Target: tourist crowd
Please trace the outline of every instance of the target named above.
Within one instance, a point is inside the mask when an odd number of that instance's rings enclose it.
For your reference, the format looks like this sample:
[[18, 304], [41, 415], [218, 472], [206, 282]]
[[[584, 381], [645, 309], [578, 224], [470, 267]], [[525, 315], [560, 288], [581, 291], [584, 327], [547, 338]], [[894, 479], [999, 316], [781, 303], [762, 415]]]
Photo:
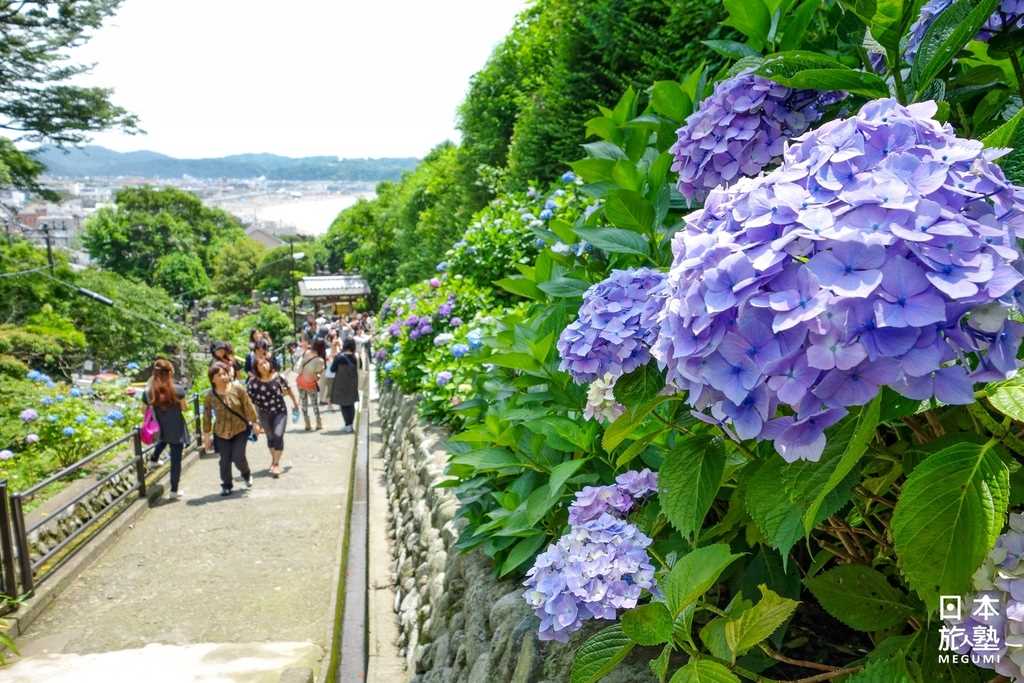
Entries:
[[[290, 401], [292, 423], [298, 423], [301, 414], [307, 432], [324, 428], [321, 414], [338, 405], [343, 419], [342, 433], [352, 433], [356, 407], [359, 397], [359, 370], [369, 361], [371, 321], [365, 314], [330, 319], [309, 315], [299, 340], [288, 345], [287, 350], [276, 354], [270, 334], [256, 328], [250, 332], [249, 349], [243, 361], [237, 358], [232, 343], [218, 340], [210, 346], [211, 361], [207, 373], [211, 385], [203, 400], [202, 427], [204, 448], [218, 453], [222, 497], [230, 495], [233, 489], [232, 467], [238, 470], [247, 489], [254, 485], [246, 448], [264, 434], [270, 456], [268, 472], [274, 479], [280, 476]], [[149, 459], [156, 464], [164, 451], [170, 451], [170, 498], [175, 499], [183, 495], [179, 487], [183, 451], [190, 438], [186, 417], [186, 385], [176, 380], [173, 363], [160, 357], [153, 364], [151, 377], [141, 398], [148, 407], [142, 434], [150, 424], [154, 446]], [[290, 371], [295, 377], [295, 392], [286, 374]]]

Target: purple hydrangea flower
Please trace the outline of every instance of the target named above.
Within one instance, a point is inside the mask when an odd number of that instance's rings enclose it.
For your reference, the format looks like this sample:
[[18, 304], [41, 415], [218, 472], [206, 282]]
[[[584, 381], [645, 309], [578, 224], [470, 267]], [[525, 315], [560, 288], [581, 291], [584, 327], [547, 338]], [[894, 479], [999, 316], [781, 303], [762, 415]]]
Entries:
[[0, 450], [0, 460], [8, 460], [14, 457], [14, 453], [9, 449]]
[[449, 344], [453, 341], [454, 337], [451, 333], [443, 333], [438, 335], [434, 338], [433, 343], [436, 346], [441, 346]]
[[445, 302], [439, 306], [438, 310], [438, 314], [443, 318], [447, 317], [452, 313], [454, 305], [450, 302]]
[[389, 326], [388, 332], [391, 337], [396, 337], [400, 335], [401, 328], [400, 323], [396, 321]]
[[456, 328], [461, 326], [463, 324], [463, 320], [458, 316], [454, 316], [450, 318], [449, 323], [452, 328]]
[[420, 324], [420, 318], [415, 315], [411, 315], [406, 318], [403, 324], [408, 327], [415, 327]]
[[646, 496], [657, 492], [658, 488], [658, 474], [646, 468], [639, 471], [632, 471], [621, 474], [616, 479], [616, 484], [619, 489], [627, 493], [635, 499], [642, 498]]
[[434, 277], [436, 278], [431, 278], [429, 281], [429, 286], [432, 288], [439, 288], [441, 284], [441, 282], [438, 278]]
[[388, 353], [386, 349], [378, 349], [374, 354], [374, 358], [377, 363], [382, 362], [387, 359]]
[[569, 508], [569, 525], [578, 525], [597, 518], [604, 514], [624, 516], [631, 510], [637, 501], [657, 491], [657, 474], [646, 468], [644, 470], [627, 472], [618, 476], [615, 484], [603, 486], [587, 486], [576, 493], [575, 499]]
[[442, 371], [437, 373], [435, 381], [438, 387], [443, 387], [450, 383], [454, 375], [449, 371]]
[[34, 421], [38, 418], [38, 414], [36, 410], [29, 408], [22, 411], [19, 416], [22, 421], [26, 423], [29, 423]]
[[527, 573], [525, 599], [540, 620], [539, 639], [564, 642], [587, 621], [594, 619], [615, 619], [619, 611], [635, 607], [643, 591], [654, 589], [654, 569], [646, 550], [652, 541], [630, 523], [607, 514], [578, 525], [539, 555]]
[[40, 440], [39, 434], [31, 433], [26, 435], [25, 439], [26, 443], [31, 444], [29, 445], [38, 443]]
[[788, 139], [803, 133], [822, 117], [822, 109], [845, 97], [842, 93], [792, 89], [756, 75], [750, 69], [719, 83], [710, 97], [706, 98], [678, 132], [678, 140], [671, 150], [675, 157], [672, 169], [679, 173], [678, 190], [689, 200], [702, 201], [711, 189], [721, 184], [728, 185], [740, 176], [754, 176], [778, 160]]
[[665, 274], [649, 268], [631, 270], [614, 270], [606, 280], [590, 287], [585, 293], [577, 320], [564, 329], [556, 345], [561, 357], [561, 370], [569, 372], [577, 383], [587, 383], [608, 374], [615, 379], [646, 363], [650, 357], [649, 348], [655, 337], [650, 302], [656, 300], [657, 292], [665, 280]]
[[[891, 99], [867, 103], [856, 117], [828, 122], [787, 149], [781, 166], [769, 174], [712, 192], [702, 210], [692, 213], [673, 240], [673, 260], [652, 352], [673, 387], [689, 392], [688, 400], [706, 420], [729, 427], [740, 438], [771, 439], [784, 458], [818, 460], [825, 445], [824, 430], [845, 416], [847, 408], [869, 403], [886, 384], [911, 398], [957, 403], [973, 402], [973, 383], [1010, 376], [1018, 367], [1016, 355], [1024, 327], [1007, 316], [1022, 290], [1016, 239], [1024, 233], [1024, 192], [1010, 184], [994, 161], [1001, 152], [955, 136], [953, 129], [934, 120], [934, 102], [903, 107]], [[776, 411], [782, 403], [789, 407], [780, 418]]]

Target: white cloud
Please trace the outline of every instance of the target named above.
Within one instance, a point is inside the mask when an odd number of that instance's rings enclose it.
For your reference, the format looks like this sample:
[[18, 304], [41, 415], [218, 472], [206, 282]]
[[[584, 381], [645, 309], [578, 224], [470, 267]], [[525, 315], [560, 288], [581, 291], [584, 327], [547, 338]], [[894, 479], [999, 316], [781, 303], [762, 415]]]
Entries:
[[97, 135], [94, 142], [122, 151], [148, 149], [180, 157], [207, 157], [248, 152], [269, 152], [294, 156], [322, 154], [349, 157], [382, 156], [421, 156], [445, 138], [456, 139], [455, 116], [472, 74], [479, 70], [528, 0], [295, 0], [285, 3], [274, 0], [126, 0], [120, 11], [103, 26], [90, 43], [74, 52], [74, 58], [98, 64], [86, 82], [115, 88], [114, 101], [141, 116], [145, 137], [108, 132]]

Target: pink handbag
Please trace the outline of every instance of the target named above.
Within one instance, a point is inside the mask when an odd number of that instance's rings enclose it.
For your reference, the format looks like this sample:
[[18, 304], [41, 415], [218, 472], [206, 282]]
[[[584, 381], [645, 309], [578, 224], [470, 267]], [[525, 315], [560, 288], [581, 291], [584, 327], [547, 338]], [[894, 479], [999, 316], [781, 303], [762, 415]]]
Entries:
[[140, 438], [144, 445], [152, 445], [156, 440], [160, 430], [159, 425], [155, 417], [155, 414], [151, 406], [147, 406], [140, 430]]

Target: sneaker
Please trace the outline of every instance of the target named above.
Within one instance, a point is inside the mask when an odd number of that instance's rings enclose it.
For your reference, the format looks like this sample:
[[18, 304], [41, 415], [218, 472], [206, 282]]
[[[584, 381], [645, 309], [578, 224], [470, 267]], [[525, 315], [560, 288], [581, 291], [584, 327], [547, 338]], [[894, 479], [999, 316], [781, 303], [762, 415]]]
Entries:
[[168, 498], [171, 500], [176, 500], [180, 498], [182, 494], [180, 491], [170, 491], [168, 494]]
[[222, 488], [220, 494], [222, 496], [227, 496], [231, 495], [232, 491], [232, 489], [226, 488]]
[[349, 434], [354, 432], [354, 429], [352, 425], [347, 425], [342, 428], [343, 433]]
[[250, 474], [244, 478], [245, 485], [247, 489], [252, 489], [253, 487], [253, 478], [251, 474]]

